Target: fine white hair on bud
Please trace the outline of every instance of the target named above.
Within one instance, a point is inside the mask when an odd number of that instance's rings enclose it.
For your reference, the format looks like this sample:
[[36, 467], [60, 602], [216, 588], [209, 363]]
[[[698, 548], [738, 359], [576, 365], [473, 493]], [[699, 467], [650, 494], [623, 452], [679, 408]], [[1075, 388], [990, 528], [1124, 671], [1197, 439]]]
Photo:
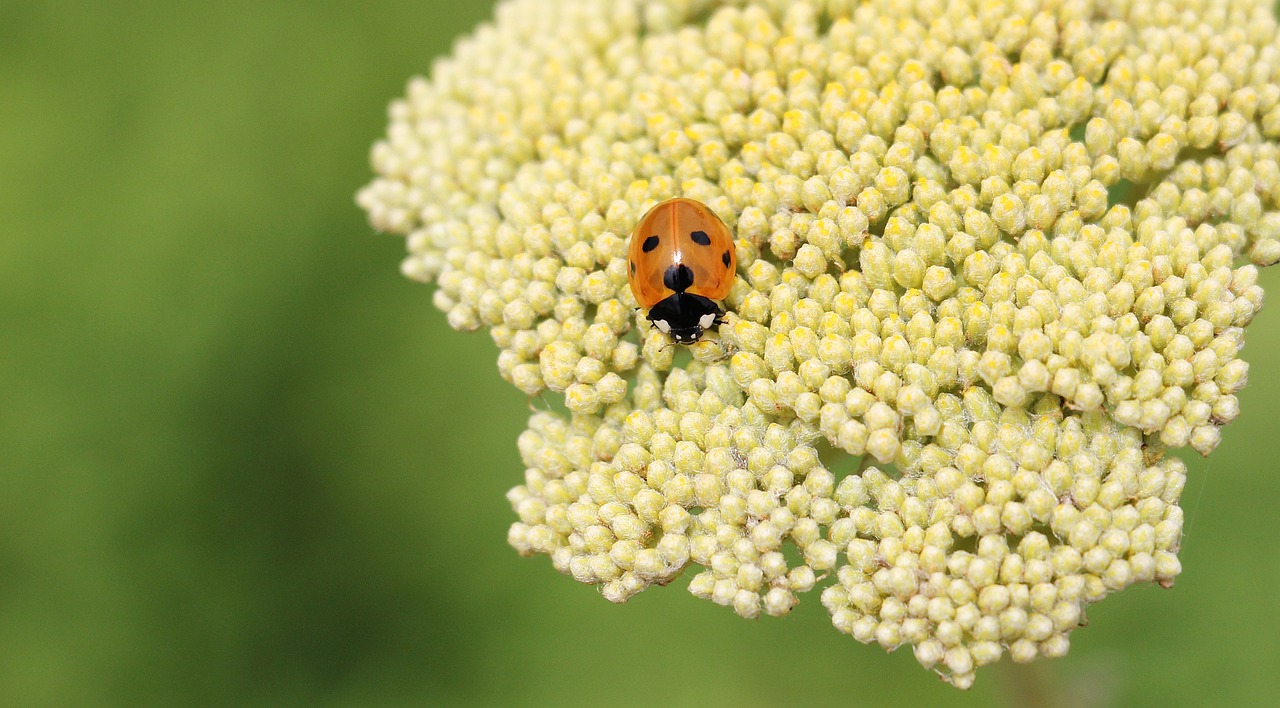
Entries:
[[[1237, 415], [1249, 370], [1239, 351], [1263, 299], [1257, 270], [1280, 259], [1280, 45], [1269, 2], [950, 1], [510, 0], [390, 106], [388, 131], [370, 153], [376, 178], [356, 196], [375, 229], [406, 237], [405, 276], [435, 285], [433, 301], [457, 330], [486, 329], [498, 346], [498, 373], [525, 394], [563, 401], [565, 413], [536, 412], [517, 441], [526, 476], [508, 495], [515, 515], [507, 540], [522, 555], [547, 555], [554, 567], [617, 602], [684, 576], [690, 593], [748, 618], [784, 615], [815, 589], [838, 631], [890, 650], [908, 643], [921, 664], [964, 689], [986, 663], [1063, 655], [1087, 605], [1136, 583], [1171, 586], [1179, 572], [1186, 466], [1168, 452], [1185, 446], [1207, 456]], [[627, 241], [638, 219], [654, 204], [677, 195], [700, 200], [733, 231], [737, 270], [723, 323], [687, 349], [651, 327], [628, 285]]]

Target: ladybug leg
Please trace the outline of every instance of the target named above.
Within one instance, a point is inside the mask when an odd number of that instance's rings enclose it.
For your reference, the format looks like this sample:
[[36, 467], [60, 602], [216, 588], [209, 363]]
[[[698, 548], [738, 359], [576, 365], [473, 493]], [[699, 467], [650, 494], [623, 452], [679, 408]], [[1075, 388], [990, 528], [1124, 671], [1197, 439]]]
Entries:
[[[655, 327], [652, 316], [652, 310], [650, 313], [644, 316], [644, 320], [648, 322], [651, 329]], [[644, 309], [641, 307], [634, 307], [633, 310], [633, 315], [640, 312]]]

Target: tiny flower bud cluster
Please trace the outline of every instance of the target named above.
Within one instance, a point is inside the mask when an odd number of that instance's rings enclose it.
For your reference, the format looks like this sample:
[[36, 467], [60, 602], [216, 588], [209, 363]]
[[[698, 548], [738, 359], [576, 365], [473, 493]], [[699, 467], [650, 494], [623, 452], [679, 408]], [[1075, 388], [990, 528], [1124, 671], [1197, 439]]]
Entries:
[[1168, 588], [1181, 568], [1176, 555], [1182, 534], [1182, 511], [1176, 504], [1185, 482], [1185, 465], [1175, 457], [1148, 460], [1140, 431], [1116, 423], [1102, 413], [1063, 413], [1058, 397], [1045, 393], [1027, 409], [994, 407], [985, 391], [954, 407], [969, 410], [969, 440], [953, 451], [932, 444], [920, 450], [898, 480], [874, 468], [841, 481], [835, 497], [845, 514], [829, 530], [828, 539], [843, 550], [848, 562], [837, 570], [838, 583], [823, 590], [822, 599], [837, 628], [864, 642], [877, 642], [890, 651], [903, 643], [913, 644], [916, 658], [962, 688], [972, 684], [974, 668], [996, 661], [1007, 651], [1014, 661], [1027, 662], [1039, 655], [1061, 656], [1068, 650], [1068, 633], [1082, 621], [1085, 606], [1134, 583], [1153, 581]]
[[[1257, 269], [1280, 261], [1280, 43], [1268, 3], [1261, 0], [760, 0], [752, 3], [699, 0], [513, 0], [391, 106], [388, 133], [371, 154], [378, 177], [357, 196], [376, 228], [407, 236], [406, 276], [437, 285], [434, 298], [456, 330], [486, 329], [498, 346], [500, 375], [529, 396], [562, 396], [569, 414], [536, 413], [519, 442], [527, 479], [508, 495], [518, 516], [509, 541], [619, 602], [695, 567], [688, 590], [746, 616], [783, 615], [816, 587], [838, 630], [889, 649], [910, 643], [919, 661], [962, 688], [1007, 651], [1016, 662], [1064, 654], [1087, 605], [1136, 582], [1170, 586], [1177, 574], [1185, 467], [1166, 451], [1186, 446], [1207, 455], [1239, 411], [1245, 329], [1263, 304]], [[739, 278], [726, 300], [726, 322], [684, 353], [646, 324], [627, 283], [626, 238], [647, 208], [673, 195], [699, 199], [735, 233]]]
[[[823, 533], [842, 513], [834, 498], [835, 476], [821, 464], [817, 450], [797, 439], [792, 429], [774, 422], [744, 399], [726, 366], [694, 363], [663, 378], [647, 365], [640, 366], [632, 406], [612, 406], [601, 416], [583, 414], [566, 421], [550, 413], [535, 414], [519, 445], [527, 467], [526, 482], [508, 495], [521, 520], [512, 526], [509, 540], [522, 554], [548, 553], [557, 568], [583, 582], [601, 584], [605, 597], [619, 603], [651, 585], [668, 583], [693, 562], [706, 569], [689, 584], [691, 593], [731, 607], [742, 616], [785, 615], [797, 602], [796, 593], [811, 591], [818, 577], [834, 569], [840, 550]], [[784, 546], [798, 549], [801, 561], [791, 561], [784, 553]]]

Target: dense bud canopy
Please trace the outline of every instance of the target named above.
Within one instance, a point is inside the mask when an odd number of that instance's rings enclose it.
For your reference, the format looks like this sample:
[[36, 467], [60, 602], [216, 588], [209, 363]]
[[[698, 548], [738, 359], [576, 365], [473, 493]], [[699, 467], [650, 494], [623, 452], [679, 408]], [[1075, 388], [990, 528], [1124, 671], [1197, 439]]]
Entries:
[[[568, 414], [536, 413], [519, 440], [526, 480], [508, 494], [517, 517], [508, 541], [618, 602], [687, 573], [689, 591], [748, 617], [786, 615], [805, 593], [816, 589], [837, 630], [890, 649], [909, 643], [919, 661], [962, 688], [1006, 652], [1019, 662], [1064, 654], [1088, 604], [1137, 582], [1170, 586], [1178, 574], [1185, 465], [1166, 451], [1186, 446], [1208, 455], [1238, 410], [1249, 366], [1239, 358], [1246, 328], [1263, 303], [1257, 268], [1280, 260], [1280, 50], [1269, 3], [1249, 0], [835, 0], [804, 2], [513, 0], [391, 105], [388, 134], [371, 152], [377, 177], [357, 197], [377, 229], [407, 236], [406, 276], [436, 284], [435, 301], [456, 330], [486, 329], [498, 346], [500, 375], [530, 396], [562, 396]], [[685, 351], [648, 327], [627, 285], [626, 240], [640, 215], [674, 195], [703, 201], [734, 231], [738, 269], [725, 324]]]

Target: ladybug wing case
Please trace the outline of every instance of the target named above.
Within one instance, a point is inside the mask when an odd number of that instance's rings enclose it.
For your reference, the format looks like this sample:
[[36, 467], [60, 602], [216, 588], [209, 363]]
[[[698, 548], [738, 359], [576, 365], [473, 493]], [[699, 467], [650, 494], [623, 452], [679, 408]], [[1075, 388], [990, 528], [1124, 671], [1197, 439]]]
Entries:
[[[649, 211], [637, 226], [629, 247], [629, 280], [641, 306], [650, 307], [675, 292], [684, 292], [718, 300], [725, 296], [733, 283], [736, 265], [733, 241], [726, 226], [707, 207], [690, 199], [676, 198], [659, 204]], [[673, 278], [669, 270], [678, 265], [685, 265], [687, 277]]]
[[693, 271], [693, 283], [688, 289], [689, 293], [720, 301], [727, 295], [734, 282], [736, 270], [736, 251], [729, 228], [705, 205], [685, 199], [677, 213], [678, 242], [682, 247], [682, 261]]
[[649, 211], [637, 226], [630, 241], [628, 253], [628, 278], [640, 307], [651, 307], [673, 293], [664, 283], [664, 272], [678, 258], [676, 238], [672, 238], [669, 220], [661, 204]]

